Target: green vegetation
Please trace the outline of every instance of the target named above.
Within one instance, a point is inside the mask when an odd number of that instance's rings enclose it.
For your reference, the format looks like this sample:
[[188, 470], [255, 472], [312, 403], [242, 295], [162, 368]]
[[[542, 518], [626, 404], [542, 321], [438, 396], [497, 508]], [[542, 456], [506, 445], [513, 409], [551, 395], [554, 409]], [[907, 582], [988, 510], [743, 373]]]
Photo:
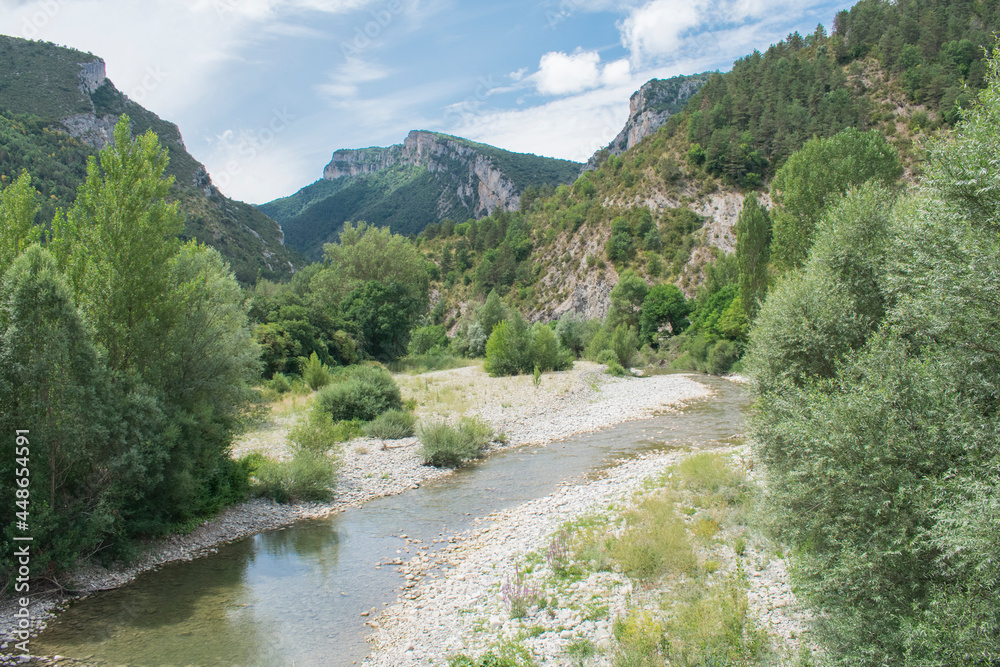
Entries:
[[776, 175], [771, 185], [771, 194], [776, 206], [773, 252], [775, 263], [782, 269], [798, 267], [803, 263], [812, 244], [815, 226], [824, 209], [830, 206], [849, 189], [874, 180], [888, 187], [893, 185], [902, 173], [898, 153], [875, 129], [865, 133], [849, 128], [829, 138], [810, 140], [786, 162]]
[[412, 412], [394, 409], [385, 412], [377, 417], [365, 427], [365, 435], [370, 438], [387, 439], [400, 439], [413, 436], [415, 428], [415, 417]]
[[850, 193], [824, 215], [804, 268], [778, 285], [767, 298], [752, 332], [747, 366], [756, 381], [757, 400], [751, 425], [759, 456], [768, 466], [769, 506], [780, 534], [795, 550], [798, 585], [805, 598], [824, 614], [819, 636], [833, 665], [994, 665], [1000, 657], [1000, 617], [995, 603], [998, 581], [997, 478], [1000, 462], [996, 436], [1000, 389], [996, 258], [1000, 255], [996, 155], [1000, 140], [1000, 75], [995, 61], [989, 63], [988, 87], [950, 139], [931, 145], [924, 181], [899, 200], [873, 183]]
[[515, 311], [513, 315], [497, 324], [486, 343], [484, 368], [492, 376], [506, 376], [555, 370], [565, 370], [572, 367], [572, 356], [570, 352], [560, 347], [551, 326], [539, 323], [529, 328], [519, 313]]
[[349, 368], [338, 375], [336, 381], [320, 390], [316, 395], [315, 404], [317, 409], [329, 414], [336, 421], [350, 420], [371, 421], [389, 410], [401, 410], [403, 406], [399, 388], [388, 371], [381, 367], [361, 365]]
[[86, 176], [86, 160], [97, 152], [88, 142], [96, 141], [94, 134], [80, 131], [81, 124], [69, 117], [77, 114], [118, 117], [129, 115], [133, 137], [152, 129], [171, 157], [167, 173], [176, 177], [169, 198], [178, 202], [185, 222], [181, 240], [197, 239], [217, 249], [226, 258], [239, 281], [248, 285], [259, 277], [284, 279], [291, 275], [293, 265], [302, 265], [298, 255], [282, 246], [280, 229], [271, 219], [247, 204], [230, 200], [211, 187], [203, 167], [186, 151], [178, 128], [126, 98], [107, 80], [93, 92], [85, 92], [80, 85], [81, 64], [97, 62], [96, 56], [49, 44], [0, 35], [0, 71], [17, 72], [0, 83], [0, 187], [11, 182], [25, 169], [32, 174], [34, 185], [41, 194], [37, 223], [48, 226], [57, 208], [69, 209], [75, 201], [77, 189]]
[[[432, 224], [432, 234], [442, 220], [466, 220], [474, 215], [474, 202], [459, 195], [458, 190], [468, 173], [468, 166], [454, 159], [454, 171], [431, 171], [421, 166], [394, 164], [377, 172], [317, 181], [294, 195], [262, 205], [259, 209], [281, 223], [289, 244], [311, 259], [319, 259], [321, 247], [340, 233], [343, 223], [366, 221], [378, 227], [387, 227], [399, 235], [419, 234]], [[448, 135], [436, 135], [440, 140], [473, 149], [486, 157], [511, 180], [519, 191], [571, 182], [579, 173], [580, 165], [574, 162], [514, 153]], [[396, 148], [396, 159], [402, 159], [402, 148]]]
[[302, 448], [296, 450], [290, 460], [276, 461], [260, 457], [250, 458], [252, 491], [255, 495], [267, 497], [281, 503], [304, 501], [312, 501], [321, 502], [330, 500], [333, 495], [332, 488], [336, 480], [337, 461], [327, 453]]
[[[247, 470], [228, 458], [228, 447], [252, 395], [250, 384], [259, 372], [257, 346], [252, 342], [243, 294], [218, 252], [193, 243], [181, 244], [175, 235], [182, 225], [178, 205], [166, 201], [173, 180], [165, 175], [168, 155], [151, 132], [132, 139], [127, 116], [115, 127], [115, 140], [87, 163], [87, 176], [71, 209], [53, 220], [45, 250], [31, 244], [41, 235], [27, 177], [0, 193], [0, 247], [6, 267], [2, 285], [0, 419], [11, 432], [30, 424], [32, 468], [47, 471], [34, 479], [32, 507], [36, 576], [56, 576], [82, 556], [114, 557], [126, 553], [134, 536], [156, 534], [213, 511], [247, 493]], [[4, 545], [14, 536], [14, 485], [3, 486]], [[13, 479], [14, 439], [3, 445], [0, 473]]]
[[483, 449], [496, 437], [493, 429], [480, 420], [471, 418], [462, 418], [456, 427], [443, 422], [421, 424], [418, 434], [421, 444], [420, 454], [425, 464], [440, 467], [459, 467], [467, 461], [481, 456]]

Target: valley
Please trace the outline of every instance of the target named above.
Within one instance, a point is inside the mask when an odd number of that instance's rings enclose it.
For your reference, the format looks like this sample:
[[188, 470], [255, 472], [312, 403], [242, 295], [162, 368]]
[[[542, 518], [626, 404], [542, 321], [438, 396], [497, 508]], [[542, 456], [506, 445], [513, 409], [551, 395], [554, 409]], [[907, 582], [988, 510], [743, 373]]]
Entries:
[[[0, 430], [15, 435], [0, 440], [0, 665], [446, 665], [450, 667], [995, 666], [1000, 658], [998, 478], [1000, 231], [1000, 57], [995, 53], [1000, 5], [962, 0], [862, 0], [824, 20], [720, 65], [706, 56], [771, 11], [761, 5], [720, 24], [691, 9], [708, 40], [674, 26], [666, 0], [560, 5], [541, 37], [537, 5], [499, 29], [512, 7], [452, 8], [446, 20], [423, 3], [361, 3], [230, 3], [212, 19], [204, 3], [186, 3], [177, 16], [197, 16], [220, 37], [172, 62], [192, 75], [173, 108], [192, 113], [194, 95], [214, 87], [190, 152], [179, 127], [140, 104], [148, 92], [162, 106], [166, 90], [124, 93], [132, 65], [46, 41], [0, 35]], [[241, 105], [279, 97], [312, 111], [256, 159], [212, 176], [192, 152], [217, 165], [243, 141]], [[314, 50], [350, 25], [380, 34], [335, 62]], [[279, 181], [290, 195], [252, 206], [223, 194], [231, 186], [275, 196]], [[461, 83], [475, 67], [500, 68], [461, 103]], [[496, 19], [472, 50], [468, 33], [447, 25]], [[547, 43], [535, 69], [500, 59]], [[693, 58], [681, 62], [661, 51], [669, 41]], [[449, 53], [434, 78], [420, 63]], [[55, 26], [78, 10], [56, 2]], [[177, 31], [178, 43], [205, 38], [200, 32]], [[624, 113], [608, 122], [611, 96]], [[109, 12], [108, 25], [135, 19]]]

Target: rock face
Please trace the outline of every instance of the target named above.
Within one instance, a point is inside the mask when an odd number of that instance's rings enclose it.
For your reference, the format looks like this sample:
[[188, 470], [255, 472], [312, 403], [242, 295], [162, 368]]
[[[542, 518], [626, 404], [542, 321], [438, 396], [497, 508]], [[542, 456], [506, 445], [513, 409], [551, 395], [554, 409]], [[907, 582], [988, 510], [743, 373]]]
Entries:
[[92, 94], [103, 84], [106, 79], [106, 66], [104, 60], [97, 59], [89, 62], [79, 63], [81, 68], [80, 76], [81, 80], [81, 89], [88, 94]]
[[688, 100], [697, 93], [711, 75], [711, 72], [688, 76], [680, 76], [665, 80], [655, 79], [649, 81], [631, 96], [629, 118], [624, 128], [608, 146], [597, 153], [588, 162], [584, 170], [591, 170], [597, 167], [600, 156], [619, 155], [637, 144], [644, 138], [654, 133], [674, 114], [680, 111]]
[[520, 191], [513, 181], [495, 164], [493, 158], [476, 148], [475, 144], [446, 135], [425, 131], [414, 130], [410, 132], [403, 143], [388, 147], [373, 147], [361, 149], [344, 149], [336, 151], [324, 171], [324, 179], [332, 181], [344, 177], [372, 174], [397, 166], [413, 166], [425, 168], [433, 173], [446, 175], [454, 181], [455, 191], [460, 201], [478, 217], [489, 215], [495, 210], [514, 211], [520, 207]]

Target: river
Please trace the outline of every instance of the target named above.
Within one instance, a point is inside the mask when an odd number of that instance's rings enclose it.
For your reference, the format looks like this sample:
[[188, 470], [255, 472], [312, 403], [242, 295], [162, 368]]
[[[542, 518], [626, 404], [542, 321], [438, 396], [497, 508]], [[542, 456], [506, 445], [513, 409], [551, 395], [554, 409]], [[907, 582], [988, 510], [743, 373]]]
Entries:
[[377, 499], [322, 520], [305, 521], [221, 547], [217, 553], [188, 562], [173, 563], [143, 575], [124, 587], [73, 602], [32, 644], [33, 654], [70, 656], [94, 664], [155, 666], [310, 665], [338, 667], [361, 663], [367, 653], [365, 613], [395, 600], [402, 580], [394, 568], [376, 564], [397, 557], [407, 560], [419, 550], [400, 536], [421, 540], [420, 550], [433, 551], [439, 541], [474, 527], [476, 518], [547, 495], [563, 483], [580, 480], [639, 452], [678, 446], [711, 447], [741, 432], [741, 412], [746, 400], [738, 385], [718, 378], [696, 378], [714, 389], [714, 396], [691, 403], [685, 409], [548, 444], [508, 450], [450, 475], [399, 495]]

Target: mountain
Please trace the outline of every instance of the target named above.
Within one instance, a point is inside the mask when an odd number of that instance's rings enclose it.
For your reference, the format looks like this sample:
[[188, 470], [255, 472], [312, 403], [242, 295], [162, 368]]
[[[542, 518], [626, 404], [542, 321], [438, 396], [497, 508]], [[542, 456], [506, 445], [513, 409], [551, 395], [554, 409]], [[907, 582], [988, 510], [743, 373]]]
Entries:
[[631, 96], [629, 117], [624, 128], [607, 147], [595, 153], [586, 164], [585, 170], [593, 170], [610, 155], [619, 155], [638, 144], [642, 139], [654, 133], [674, 115], [682, 110], [690, 98], [697, 93], [713, 73], [703, 73], [694, 75], [650, 80]]
[[419, 239], [421, 250], [440, 268], [435, 287], [443, 305], [436, 309], [450, 326], [493, 288], [533, 320], [547, 321], [571, 310], [593, 318], [605, 315], [620, 274], [632, 269], [650, 284], [673, 282], [690, 298], [707, 282], [707, 265], [735, 249], [735, 227], [746, 194], [755, 193], [769, 204], [767, 190], [771, 177], [811, 137], [830, 137], [848, 127], [881, 132], [898, 151], [910, 179], [919, 174], [922, 141], [950, 129], [984, 84], [987, 65], [982, 54], [994, 45], [992, 33], [1000, 27], [1000, 7], [994, 3], [968, 3], [951, 0], [864, 0], [837, 15], [831, 35], [821, 25], [810, 35], [791, 34], [762, 53], [756, 51], [736, 61], [730, 72], [709, 74], [696, 93], [660, 127], [617, 155], [640, 131], [648, 93], [636, 91], [629, 123], [597, 165], [572, 185], [524, 205], [520, 219], [497, 218], [480, 221], [477, 229], [455, 227], [445, 235], [440, 227]]
[[39, 222], [48, 223], [55, 207], [69, 208], [86, 173], [86, 157], [96, 153], [108, 140], [121, 114], [129, 114], [135, 136], [151, 128], [170, 153], [169, 173], [176, 178], [172, 193], [185, 215], [186, 225], [183, 236], [214, 246], [226, 257], [238, 279], [247, 284], [260, 276], [276, 279], [288, 278], [304, 260], [284, 246], [283, 232], [276, 222], [252, 206], [224, 197], [213, 184], [204, 166], [187, 152], [178, 128], [123, 95], [105, 75], [105, 62], [92, 54], [54, 45], [0, 35], [0, 182], [9, 182], [27, 168], [44, 199]]
[[486, 216], [496, 211], [516, 211], [520, 207], [522, 194], [541, 187], [573, 182], [578, 177], [582, 165], [571, 161], [514, 153], [449, 135], [417, 130], [410, 132], [403, 143], [394, 146], [337, 150], [324, 170], [323, 178], [293, 195], [259, 206], [260, 210], [281, 223], [289, 245], [312, 259], [320, 258], [323, 243], [334, 240], [345, 222], [365, 221], [380, 226], [388, 225], [396, 232], [406, 235], [420, 233], [430, 224], [449, 218], [458, 221]]

